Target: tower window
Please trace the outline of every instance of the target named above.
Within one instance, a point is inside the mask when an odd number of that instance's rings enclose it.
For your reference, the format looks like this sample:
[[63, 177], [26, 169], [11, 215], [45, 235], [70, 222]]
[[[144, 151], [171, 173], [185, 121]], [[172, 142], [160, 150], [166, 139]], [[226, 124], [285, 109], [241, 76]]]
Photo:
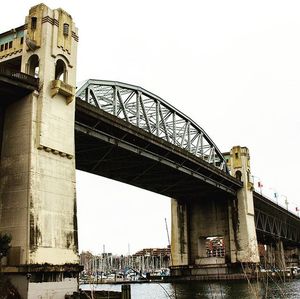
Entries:
[[35, 54], [31, 56], [28, 61], [28, 66], [27, 73], [30, 75], [36, 77], [34, 78], [38, 78], [39, 74], [39, 57]]
[[235, 158], [238, 159], [239, 157], [238, 153], [235, 153]]
[[237, 170], [239, 171], [236, 171], [235, 175], [238, 180], [241, 181], [242, 179], [242, 175], [241, 171]]
[[3, 43], [0, 47], [0, 51], [3, 51], [4, 49], [4, 45]]
[[65, 23], [63, 25], [63, 34], [64, 36], [68, 36], [69, 34], [69, 24]]
[[12, 48], [12, 44], [13, 44], [11, 40], [9, 43], [9, 49]]
[[66, 81], [66, 66], [64, 62], [62, 62], [64, 61], [60, 59], [58, 60], [57, 61], [55, 67], [55, 80], [60, 80], [66, 83], [67, 79]]
[[21, 46], [22, 45], [24, 41], [24, 37], [21, 37], [20, 42]]
[[37, 28], [37, 17], [32, 17], [31, 20], [31, 29], [34, 30]]

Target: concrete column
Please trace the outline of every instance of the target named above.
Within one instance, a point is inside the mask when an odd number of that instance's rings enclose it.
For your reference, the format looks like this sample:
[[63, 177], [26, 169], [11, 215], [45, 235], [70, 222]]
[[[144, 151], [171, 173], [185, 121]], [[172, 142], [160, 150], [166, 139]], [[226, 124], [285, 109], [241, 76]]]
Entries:
[[286, 268], [285, 253], [283, 243], [281, 240], [278, 240], [275, 245], [275, 261], [276, 267], [280, 269], [281, 270], [285, 270]]
[[189, 263], [189, 255], [188, 226], [188, 210], [187, 203], [184, 201], [173, 199], [171, 199], [171, 259], [172, 257], [171, 264], [173, 266], [187, 266]]
[[266, 261], [267, 267], [271, 268], [275, 266], [275, 251], [273, 246], [271, 245], [273, 244], [270, 244], [266, 245]]
[[299, 249], [296, 247], [289, 247], [284, 249], [285, 254], [285, 258], [286, 266], [289, 267], [298, 267], [299, 253]]
[[253, 189], [253, 185], [251, 181], [250, 164], [250, 158], [248, 149], [245, 147], [236, 146], [238, 147], [233, 147], [230, 153], [229, 166], [233, 175], [242, 181], [244, 185], [241, 189], [237, 191], [237, 197], [229, 206], [230, 239], [231, 257], [231, 262], [255, 263], [259, 262], [259, 257], [254, 218]]
[[26, 22], [21, 68], [23, 72], [38, 74], [40, 81], [40, 89], [7, 107], [5, 114], [0, 172], [0, 231], [12, 234], [12, 246], [5, 271], [10, 274], [11, 281], [18, 288], [22, 298], [65, 298], [65, 294], [71, 294], [78, 289], [78, 278], [79, 267], [76, 208], [74, 124], [75, 105], [74, 96], [76, 77], [77, 30], [70, 15], [60, 9], [52, 10], [41, 4], [30, 9]]

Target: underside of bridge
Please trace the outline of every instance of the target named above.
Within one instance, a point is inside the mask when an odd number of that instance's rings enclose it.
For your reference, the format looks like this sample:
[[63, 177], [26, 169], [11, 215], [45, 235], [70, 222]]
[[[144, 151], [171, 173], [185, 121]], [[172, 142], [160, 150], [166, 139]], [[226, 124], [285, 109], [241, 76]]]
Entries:
[[170, 149], [170, 145], [162, 139], [152, 135], [86, 103], [77, 99], [76, 110], [75, 138], [76, 150], [76, 168], [81, 170], [99, 175], [126, 183], [173, 198], [182, 199], [197, 200], [214, 197], [234, 197], [237, 189], [241, 186], [241, 182], [228, 175], [189, 153], [175, 146]]
[[39, 80], [27, 74], [20, 72], [20, 70], [15, 70], [4, 65], [0, 63], [0, 106], [4, 106], [17, 100], [22, 98], [31, 93], [38, 88], [38, 84]]

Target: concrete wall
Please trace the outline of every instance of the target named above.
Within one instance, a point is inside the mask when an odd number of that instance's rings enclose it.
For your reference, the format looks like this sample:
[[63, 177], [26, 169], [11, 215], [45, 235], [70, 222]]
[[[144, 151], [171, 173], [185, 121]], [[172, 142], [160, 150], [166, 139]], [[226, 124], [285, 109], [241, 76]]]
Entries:
[[[52, 282], [34, 283], [30, 282], [28, 285], [28, 298], [45, 298], [58, 299], [65, 298], [65, 295], [72, 295], [73, 293], [72, 289], [76, 290], [77, 289], [77, 285], [78, 283], [76, 278], [67, 278], [60, 282]], [[47, 292], [45, 293], [44, 289], [47, 289]]]
[[172, 219], [171, 228], [171, 266], [183, 266], [189, 264], [189, 248], [188, 231], [189, 227], [188, 218], [188, 202], [179, 200], [173, 199], [171, 201], [171, 221]]
[[222, 259], [218, 259], [213, 261], [214, 264], [219, 263], [225, 263], [225, 260], [230, 260], [229, 239], [228, 208], [227, 200], [219, 198], [213, 198], [209, 199], [199, 199], [199, 201], [183, 201], [172, 199], [172, 239], [171, 245], [173, 264], [175, 266], [183, 266], [207, 263], [203, 259], [207, 259], [206, 250], [206, 237], [223, 237], [225, 245], [225, 249], [226, 257]]
[[223, 237], [225, 245], [225, 253], [228, 258], [227, 259], [228, 261], [230, 255], [229, 244], [229, 233], [227, 200], [220, 198], [212, 198], [210, 199], [199, 199], [199, 201], [192, 201], [190, 204], [191, 207], [189, 216], [190, 220], [190, 228], [189, 232], [190, 236], [190, 260], [193, 265], [197, 259], [206, 258], [206, 237]]
[[31, 153], [31, 143], [32, 103], [32, 97], [30, 96], [23, 100], [10, 105], [7, 109], [5, 117], [2, 150], [0, 173], [0, 231], [11, 233], [13, 237], [11, 255], [8, 262], [11, 264], [24, 264], [28, 262], [29, 248], [29, 218], [30, 184], [30, 179], [31, 169], [30, 165]]

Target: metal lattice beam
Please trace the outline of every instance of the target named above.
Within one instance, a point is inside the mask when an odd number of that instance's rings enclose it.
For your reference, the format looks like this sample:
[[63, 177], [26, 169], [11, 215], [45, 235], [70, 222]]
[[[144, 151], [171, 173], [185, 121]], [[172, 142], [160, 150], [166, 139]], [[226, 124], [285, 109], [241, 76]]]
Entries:
[[114, 81], [88, 80], [79, 88], [76, 94], [77, 98], [86, 102], [142, 129], [162, 139], [191, 153], [227, 173], [229, 173], [226, 162], [220, 151], [204, 130], [193, 121], [175, 108], [159, 97], [139, 87]]
[[300, 243], [300, 233], [296, 226], [293, 225], [287, 221], [287, 219], [274, 216], [258, 209], [255, 209], [255, 219], [256, 229], [261, 232], [265, 234], [268, 234], [276, 238], [284, 239], [290, 241], [298, 243]]

